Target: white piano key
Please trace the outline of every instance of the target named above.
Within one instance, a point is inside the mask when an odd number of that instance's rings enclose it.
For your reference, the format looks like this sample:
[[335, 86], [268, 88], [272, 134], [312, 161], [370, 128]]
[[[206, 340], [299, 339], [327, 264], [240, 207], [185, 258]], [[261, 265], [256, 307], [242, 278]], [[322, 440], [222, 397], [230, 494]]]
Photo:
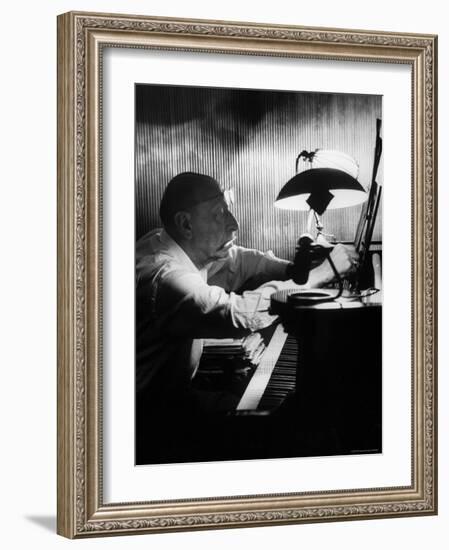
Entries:
[[266, 349], [259, 365], [257, 369], [254, 373], [237, 407], [237, 410], [254, 410], [256, 409], [268, 383], [281, 353], [288, 335], [279, 323]]

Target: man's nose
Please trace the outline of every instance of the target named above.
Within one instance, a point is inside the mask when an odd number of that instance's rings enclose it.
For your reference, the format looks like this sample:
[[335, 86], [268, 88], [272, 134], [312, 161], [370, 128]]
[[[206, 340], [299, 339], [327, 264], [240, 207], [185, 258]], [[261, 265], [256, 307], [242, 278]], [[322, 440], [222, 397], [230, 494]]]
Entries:
[[238, 231], [239, 227], [238, 221], [230, 211], [228, 211], [228, 214], [227, 227], [230, 231], [234, 231], [232, 232]]

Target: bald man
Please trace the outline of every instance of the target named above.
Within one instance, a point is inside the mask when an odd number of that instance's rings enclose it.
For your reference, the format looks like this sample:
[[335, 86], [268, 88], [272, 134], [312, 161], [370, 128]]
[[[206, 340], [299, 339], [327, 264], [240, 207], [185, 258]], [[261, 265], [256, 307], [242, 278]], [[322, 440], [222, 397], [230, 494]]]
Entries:
[[[267, 313], [270, 295], [275, 291], [296, 286], [288, 277], [290, 262], [275, 257], [271, 254], [234, 245], [239, 224], [230, 210], [229, 201], [217, 181], [206, 175], [187, 172], [176, 176], [168, 184], [161, 201], [160, 212], [163, 228], [149, 232], [136, 243], [136, 385], [139, 410], [138, 422], [143, 422], [142, 417], [149, 418], [145, 412], [151, 404], [160, 410], [183, 411], [186, 415], [206, 409], [218, 410], [230, 407], [232, 398], [215, 399], [214, 404], [192, 391], [191, 382], [198, 366], [202, 351], [202, 338], [241, 337], [270, 324], [276, 319]], [[334, 275], [326, 261], [310, 272], [308, 286], [317, 287], [331, 281]], [[339, 245], [331, 252], [336, 269], [342, 274], [351, 269], [353, 259], [349, 250]], [[253, 297], [237, 292], [249, 280], [257, 280], [259, 285], [256, 290], [261, 296], [255, 311]]]

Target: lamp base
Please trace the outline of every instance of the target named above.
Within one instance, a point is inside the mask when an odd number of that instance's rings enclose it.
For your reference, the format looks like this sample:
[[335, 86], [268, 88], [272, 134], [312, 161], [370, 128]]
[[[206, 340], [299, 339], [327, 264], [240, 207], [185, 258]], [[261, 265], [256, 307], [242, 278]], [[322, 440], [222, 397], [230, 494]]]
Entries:
[[[338, 298], [340, 294], [339, 290], [335, 289], [314, 289], [309, 289], [299, 290], [287, 289], [276, 292], [271, 297], [271, 304], [270, 309], [272, 313], [282, 316], [298, 309], [306, 308], [323, 307], [327, 304], [332, 308], [341, 308], [341, 300]], [[344, 290], [342, 298], [349, 294]]]
[[288, 302], [293, 306], [315, 305], [316, 304], [331, 301], [335, 299], [336, 295], [335, 291], [318, 289], [314, 289], [312, 290], [306, 290], [294, 292], [288, 295]]

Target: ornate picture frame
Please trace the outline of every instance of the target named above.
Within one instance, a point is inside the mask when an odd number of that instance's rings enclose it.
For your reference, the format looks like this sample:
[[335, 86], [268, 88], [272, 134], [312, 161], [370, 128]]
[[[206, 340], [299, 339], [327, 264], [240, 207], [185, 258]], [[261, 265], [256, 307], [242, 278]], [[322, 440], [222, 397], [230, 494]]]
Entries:
[[[270, 525], [324, 521], [427, 515], [437, 513], [437, 203], [437, 36], [428, 35], [312, 28], [245, 23], [70, 12], [58, 17], [58, 524], [58, 533], [69, 538], [96, 536]], [[408, 314], [411, 322], [410, 485], [384, 486], [274, 493], [261, 490], [260, 494], [215, 496], [185, 498], [180, 487], [179, 498], [154, 499], [149, 488], [146, 501], [106, 502], [104, 498], [103, 395], [104, 356], [103, 323], [104, 298], [103, 293], [103, 176], [102, 127], [103, 55], [106, 48], [130, 49], [246, 56], [250, 57], [289, 58], [408, 66], [411, 71], [411, 203], [403, 206], [411, 212], [411, 310]]]

